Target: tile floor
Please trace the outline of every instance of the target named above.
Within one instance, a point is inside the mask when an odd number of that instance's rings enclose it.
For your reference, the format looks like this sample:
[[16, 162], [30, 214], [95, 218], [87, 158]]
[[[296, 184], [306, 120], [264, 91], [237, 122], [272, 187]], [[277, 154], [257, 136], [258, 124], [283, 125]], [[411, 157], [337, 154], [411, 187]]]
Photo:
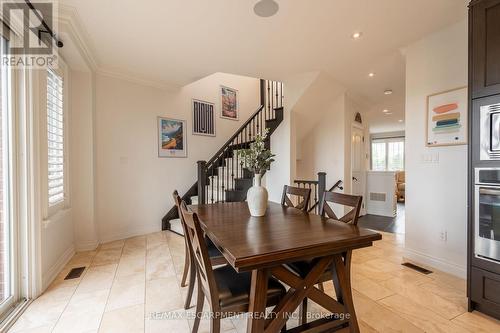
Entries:
[[[101, 245], [96, 251], [77, 254], [45, 293], [31, 305], [9, 332], [70, 332], [74, 333], [93, 332], [119, 333], [134, 332], [189, 332], [193, 322], [188, 317], [195, 309], [183, 310], [183, 301], [187, 289], [179, 287], [184, 259], [184, 246], [182, 237], [168, 232], [156, 233]], [[441, 272], [436, 272], [426, 276], [401, 265], [403, 235], [383, 233], [383, 240], [375, 243], [371, 248], [356, 250], [353, 259], [352, 285], [354, 290], [355, 305], [362, 332], [500, 332], [500, 322], [475, 312], [470, 314], [466, 310], [465, 281]], [[242, 317], [223, 320], [222, 330], [227, 333], [246, 332], [246, 322]], [[64, 281], [64, 277], [71, 268], [83, 265], [88, 267], [79, 279]], [[152, 318], [151, 313], [166, 312], [174, 319], [164, 320]], [[208, 322], [203, 320], [199, 332], [209, 332]], [[321, 312], [321, 308], [311, 303], [310, 310], [315, 313]], [[330, 283], [325, 290], [333, 295], [333, 289]], [[296, 326], [297, 320], [290, 320], [288, 327]]]

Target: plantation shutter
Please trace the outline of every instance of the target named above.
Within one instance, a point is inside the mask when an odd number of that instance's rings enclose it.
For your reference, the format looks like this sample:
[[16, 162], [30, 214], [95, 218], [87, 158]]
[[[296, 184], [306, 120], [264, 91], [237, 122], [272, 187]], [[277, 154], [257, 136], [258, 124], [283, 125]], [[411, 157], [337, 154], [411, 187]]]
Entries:
[[48, 148], [48, 198], [49, 206], [53, 206], [65, 200], [64, 168], [65, 159], [64, 152], [64, 138], [63, 89], [63, 79], [52, 70], [48, 70], [47, 77], [47, 126]]

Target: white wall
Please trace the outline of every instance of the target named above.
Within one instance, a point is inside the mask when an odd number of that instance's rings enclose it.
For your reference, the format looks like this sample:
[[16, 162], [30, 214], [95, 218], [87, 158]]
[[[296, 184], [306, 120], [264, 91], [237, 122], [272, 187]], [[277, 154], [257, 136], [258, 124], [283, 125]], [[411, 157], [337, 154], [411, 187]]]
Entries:
[[[176, 189], [183, 193], [196, 182], [196, 161], [209, 159], [229, 138], [257, 109], [260, 104], [259, 80], [251, 78], [218, 73], [186, 86], [179, 91], [169, 92], [98, 74], [96, 81], [96, 204], [96, 216], [99, 228], [100, 241], [108, 241], [161, 230], [161, 218], [173, 205], [172, 192]], [[157, 116], [162, 116], [188, 120], [188, 158], [158, 158], [157, 143]], [[193, 98], [209, 101], [216, 104], [217, 111], [216, 124], [216, 137], [191, 136], [191, 103]], [[239, 90], [240, 106], [240, 121], [234, 121], [219, 118], [219, 85], [228, 86]]]
[[344, 179], [345, 149], [345, 95], [341, 94], [328, 105], [325, 109], [321, 110], [323, 115], [319, 122], [313, 127], [300, 143], [301, 149], [301, 157], [297, 164], [297, 177], [301, 179], [312, 180], [317, 179], [317, 172], [327, 172], [327, 188], [333, 186], [337, 180]]
[[[430, 94], [467, 85], [467, 21], [461, 22], [425, 38], [408, 47], [407, 51], [406, 96], [406, 231], [405, 256], [410, 259], [464, 277], [466, 272], [466, 250], [467, 146], [426, 148], [425, 144], [426, 96]], [[438, 163], [424, 163], [423, 159], [430, 154], [439, 158]], [[448, 238], [447, 242], [439, 240], [441, 231], [447, 231]]]
[[94, 162], [94, 104], [93, 75], [89, 72], [71, 71], [71, 86], [70, 99], [71, 103], [70, 118], [70, 127], [69, 132], [70, 136], [71, 164], [70, 174], [71, 178], [71, 203], [73, 218], [76, 249], [81, 251], [94, 249], [98, 245], [97, 224], [96, 226], [94, 203], [94, 187], [95, 183]]

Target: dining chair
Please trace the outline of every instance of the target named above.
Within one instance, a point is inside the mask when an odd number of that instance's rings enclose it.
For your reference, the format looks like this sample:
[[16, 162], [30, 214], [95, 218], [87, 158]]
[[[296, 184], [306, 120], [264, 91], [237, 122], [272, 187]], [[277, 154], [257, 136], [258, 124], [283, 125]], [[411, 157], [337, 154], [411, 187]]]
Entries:
[[[358, 225], [357, 224], [362, 203], [362, 196], [351, 195], [334, 192], [328, 192], [324, 191], [319, 207], [321, 216], [330, 218], [335, 220], [354, 225]], [[323, 290], [323, 282], [333, 280], [338, 302], [342, 302], [341, 290], [338, 287], [339, 284], [334, 270], [333, 264], [330, 269], [326, 270], [321, 276], [317, 282], [319, 285], [321, 290]], [[295, 262], [287, 265], [292, 271], [301, 277], [304, 278], [314, 266], [315, 259]], [[346, 207], [351, 208], [348, 213], [339, 218], [337, 216], [329, 203], [336, 204]], [[300, 324], [306, 323], [307, 313], [307, 299], [304, 299], [300, 309]], [[346, 272], [350, 272], [351, 257], [353, 253], [349, 252], [343, 255], [346, 266]], [[350, 277], [348, 274], [347, 279], [350, 285]]]
[[[185, 256], [183, 275], [181, 281], [181, 286], [184, 287], [188, 286], [188, 291], [186, 297], [184, 308], [186, 309], [190, 308], [196, 277], [196, 268], [190, 246], [188, 244], [187, 231], [183, 217], [181, 213], [180, 205], [182, 201], [181, 197], [179, 195], [176, 189], [173, 194], [175, 204], [178, 210], [179, 216], [184, 234]], [[213, 266], [218, 266], [228, 263], [221, 253], [209, 238], [205, 237], [210, 260]], [[187, 285], [186, 283], [189, 272], [189, 280]]]
[[[282, 205], [299, 209], [304, 211], [308, 210], [311, 192], [311, 189], [302, 188], [285, 185], [283, 191], [281, 203]], [[289, 197], [291, 196], [297, 197], [298, 203], [296, 204], [293, 203], [293, 197]]]
[[[211, 264], [206, 243], [204, 239], [204, 234], [199, 221], [197, 214], [189, 210], [184, 201], [181, 204], [181, 210], [185, 223], [188, 242], [197, 269], [198, 289], [195, 320], [193, 325], [192, 332], [197, 333], [199, 326], [205, 298], [206, 298], [210, 307], [211, 314], [210, 333], [216, 333], [220, 332], [220, 319], [232, 316], [238, 313], [244, 313], [249, 311], [251, 280], [251, 272], [238, 273], [229, 265], [213, 268]], [[266, 304], [267, 307], [277, 305], [282, 298], [286, 293], [285, 287], [275, 278], [269, 277]]]

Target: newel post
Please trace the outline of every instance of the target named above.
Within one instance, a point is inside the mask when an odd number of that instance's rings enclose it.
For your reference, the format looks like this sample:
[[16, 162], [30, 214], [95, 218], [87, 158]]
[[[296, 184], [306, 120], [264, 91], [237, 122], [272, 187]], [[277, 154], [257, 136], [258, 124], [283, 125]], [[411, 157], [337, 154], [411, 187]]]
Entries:
[[328, 175], [324, 172], [319, 172], [318, 175], [318, 199], [321, 204], [323, 200], [323, 195], [326, 190], [326, 175]]
[[207, 203], [206, 202], [206, 193], [205, 189], [207, 182], [206, 161], [199, 161], [197, 162], [198, 168], [197, 172], [198, 184], [198, 203], [202, 205]]

